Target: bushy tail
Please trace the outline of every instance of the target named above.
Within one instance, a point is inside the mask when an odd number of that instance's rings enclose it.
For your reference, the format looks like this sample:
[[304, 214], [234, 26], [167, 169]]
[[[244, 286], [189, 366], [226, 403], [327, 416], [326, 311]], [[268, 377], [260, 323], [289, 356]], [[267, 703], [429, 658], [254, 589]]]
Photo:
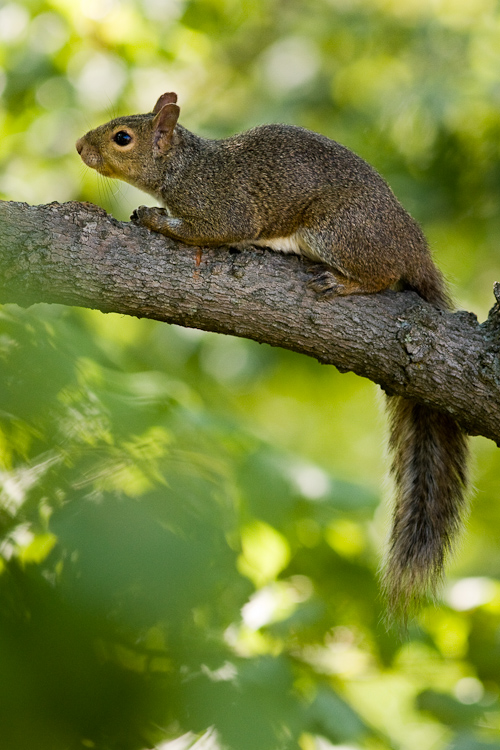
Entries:
[[464, 496], [467, 479], [467, 438], [452, 418], [431, 408], [400, 397], [388, 397], [390, 416], [390, 447], [393, 453], [392, 471], [396, 487], [396, 496], [390, 544], [383, 575], [383, 583], [391, 615], [405, 622], [427, 592], [433, 595], [442, 577], [444, 562], [460, 527], [465, 504]]

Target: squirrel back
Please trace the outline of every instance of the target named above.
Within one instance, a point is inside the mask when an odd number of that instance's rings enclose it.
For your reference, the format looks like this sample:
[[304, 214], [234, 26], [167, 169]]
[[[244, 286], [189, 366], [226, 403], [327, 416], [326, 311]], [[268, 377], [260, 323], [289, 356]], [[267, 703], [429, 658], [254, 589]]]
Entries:
[[[438, 309], [452, 309], [441, 272], [434, 265], [423, 231], [399, 202], [383, 178], [369, 164], [345, 147], [319, 134], [291, 125], [264, 125], [219, 141], [199, 137], [180, 125], [176, 94], [162, 94], [151, 113], [117, 118], [87, 133], [75, 144], [84, 162], [104, 175], [127, 181], [158, 199], [164, 209], [139, 207], [132, 217], [135, 222], [180, 241], [197, 246], [222, 245], [262, 245], [278, 251], [297, 253], [319, 264], [311, 286], [325, 295], [344, 295], [375, 292], [395, 286], [413, 290]], [[385, 587], [392, 610], [406, 614], [428, 589], [434, 591], [442, 573], [444, 560], [459, 526], [464, 497], [467, 448], [464, 434], [453, 419], [430, 408], [399, 397], [390, 397], [392, 470], [396, 486], [396, 501], [390, 546], [384, 575]]]

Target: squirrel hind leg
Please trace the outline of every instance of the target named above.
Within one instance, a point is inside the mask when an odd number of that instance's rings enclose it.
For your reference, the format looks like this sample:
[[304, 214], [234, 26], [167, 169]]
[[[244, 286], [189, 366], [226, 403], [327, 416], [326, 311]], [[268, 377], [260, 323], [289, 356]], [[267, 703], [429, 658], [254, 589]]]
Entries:
[[374, 280], [373, 282], [350, 277], [326, 264], [313, 263], [308, 271], [312, 277], [308, 283], [308, 287], [318, 294], [327, 298], [337, 296], [348, 296], [354, 294], [369, 294], [378, 292], [391, 286], [393, 282], [385, 280], [381, 283]]
[[379, 268], [375, 269], [361, 259], [354, 269], [352, 261], [356, 259], [356, 254], [342, 249], [337, 240], [330, 232], [322, 232], [314, 231], [309, 228], [301, 230], [297, 233], [301, 254], [313, 262], [308, 272], [313, 276], [308, 286], [317, 293], [327, 297], [377, 293], [392, 286], [400, 280], [397, 275], [386, 272], [382, 275]]

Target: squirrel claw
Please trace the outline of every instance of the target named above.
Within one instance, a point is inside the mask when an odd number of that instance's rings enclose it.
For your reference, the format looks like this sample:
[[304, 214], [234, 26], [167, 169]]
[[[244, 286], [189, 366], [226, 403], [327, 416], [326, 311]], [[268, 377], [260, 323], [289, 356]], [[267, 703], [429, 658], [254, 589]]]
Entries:
[[148, 210], [148, 207], [141, 205], [133, 211], [130, 217], [131, 222], [137, 225], [144, 225], [144, 217]]
[[331, 271], [323, 268], [319, 270], [310, 270], [315, 275], [307, 284], [308, 287], [318, 294], [329, 297], [343, 294], [346, 288]]

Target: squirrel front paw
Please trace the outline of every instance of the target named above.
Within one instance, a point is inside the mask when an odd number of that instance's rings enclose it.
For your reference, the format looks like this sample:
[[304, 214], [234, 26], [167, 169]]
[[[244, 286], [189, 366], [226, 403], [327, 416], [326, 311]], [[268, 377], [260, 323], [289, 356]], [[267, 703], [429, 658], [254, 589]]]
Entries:
[[146, 227], [152, 231], [158, 232], [168, 236], [176, 238], [177, 236], [176, 232], [182, 227], [183, 221], [182, 219], [169, 216], [165, 209], [156, 207], [140, 206], [132, 213], [130, 218], [133, 223], [137, 225]]
[[144, 226], [148, 227], [151, 222], [151, 215], [156, 209], [147, 206], [141, 205], [133, 211], [130, 217], [131, 222], [137, 225]]

